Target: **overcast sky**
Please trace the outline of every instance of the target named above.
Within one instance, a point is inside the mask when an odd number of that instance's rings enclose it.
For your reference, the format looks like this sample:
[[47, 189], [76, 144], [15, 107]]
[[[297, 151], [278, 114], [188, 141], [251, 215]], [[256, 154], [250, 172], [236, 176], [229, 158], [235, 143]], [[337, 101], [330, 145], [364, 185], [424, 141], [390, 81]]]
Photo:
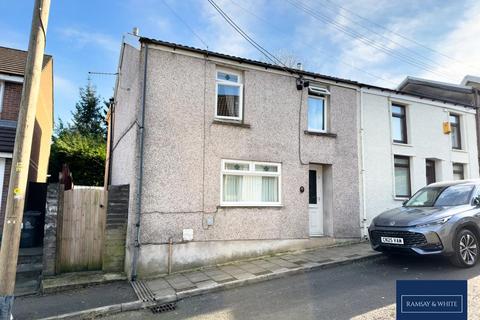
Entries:
[[[215, 0], [254, 40], [275, 54], [281, 56], [292, 56], [301, 61], [307, 70], [387, 87], [394, 87], [407, 75], [455, 83], [459, 83], [465, 74], [480, 75], [480, 1], [472, 0], [445, 1], [439, 0], [300, 0], [302, 4], [294, 4], [297, 0]], [[261, 54], [252, 47], [229, 26], [210, 5], [207, 0], [167, 1], [169, 8], [160, 0], [95, 0], [70, 1], [52, 0], [47, 39], [47, 53], [54, 55], [55, 103], [56, 116], [68, 121], [78, 95], [78, 88], [86, 84], [89, 71], [100, 72], [116, 72], [122, 35], [137, 26], [141, 35], [202, 48], [207, 44], [210, 50], [245, 57], [264, 60]], [[33, 3], [33, 0], [0, 1], [0, 46], [27, 49]], [[93, 82], [104, 100], [112, 96], [115, 78], [111, 76], [91, 76]], [[190, 26], [185, 26], [178, 16]]]

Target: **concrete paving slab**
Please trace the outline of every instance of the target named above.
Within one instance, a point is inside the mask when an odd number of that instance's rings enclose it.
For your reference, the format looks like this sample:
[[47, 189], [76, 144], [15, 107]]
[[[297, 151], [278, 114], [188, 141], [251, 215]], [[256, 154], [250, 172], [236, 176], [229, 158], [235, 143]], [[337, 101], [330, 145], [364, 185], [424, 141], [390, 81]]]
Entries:
[[205, 273], [201, 272], [194, 272], [190, 273], [186, 273], [185, 276], [186, 277], [191, 281], [195, 283], [209, 280], [210, 279]]
[[218, 284], [216, 281], [210, 280], [206, 280], [208, 281], [204, 281], [196, 283], [196, 286], [201, 289], [208, 288], [213, 288], [219, 285]]
[[176, 290], [175, 290], [170, 287], [169, 288], [165, 288], [153, 291], [152, 289], [155, 298], [161, 298], [167, 296], [175, 295], [176, 294]]
[[244, 272], [244, 273], [237, 274], [236, 273], [235, 278], [239, 280], [243, 280], [252, 279], [256, 277], [257, 276], [251, 273]]
[[146, 283], [148, 283], [148, 287], [154, 292], [162, 289], [171, 288], [170, 284], [164, 279], [162, 278], [157, 278], [159, 279], [150, 280]]

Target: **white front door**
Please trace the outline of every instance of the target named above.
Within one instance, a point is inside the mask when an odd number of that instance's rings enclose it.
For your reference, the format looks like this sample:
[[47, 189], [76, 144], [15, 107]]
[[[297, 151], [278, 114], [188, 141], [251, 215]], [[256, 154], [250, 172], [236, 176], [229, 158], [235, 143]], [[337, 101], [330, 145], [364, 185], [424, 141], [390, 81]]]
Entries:
[[323, 196], [322, 198], [323, 191], [322, 187], [323, 185], [322, 170], [322, 166], [318, 165], [310, 165], [309, 172], [309, 206], [310, 236], [319, 236], [323, 235]]

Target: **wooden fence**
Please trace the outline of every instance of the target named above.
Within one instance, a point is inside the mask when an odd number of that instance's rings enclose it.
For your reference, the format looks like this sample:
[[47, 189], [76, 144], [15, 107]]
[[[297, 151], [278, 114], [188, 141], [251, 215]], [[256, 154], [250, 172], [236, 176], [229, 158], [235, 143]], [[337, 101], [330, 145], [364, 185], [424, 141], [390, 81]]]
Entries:
[[64, 202], [58, 216], [57, 247], [57, 272], [70, 272], [75, 271], [98, 270], [102, 270], [102, 263], [104, 243], [107, 199], [107, 191], [102, 187], [96, 187], [76, 186], [71, 190], [63, 191], [63, 201], [61, 196], [59, 200]]

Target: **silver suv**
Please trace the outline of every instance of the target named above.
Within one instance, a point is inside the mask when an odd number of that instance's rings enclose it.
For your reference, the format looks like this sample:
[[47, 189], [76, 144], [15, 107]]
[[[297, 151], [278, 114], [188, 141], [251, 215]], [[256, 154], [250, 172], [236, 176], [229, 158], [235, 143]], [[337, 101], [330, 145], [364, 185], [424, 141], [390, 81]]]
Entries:
[[480, 230], [480, 180], [461, 180], [463, 181], [444, 182], [431, 184], [421, 189], [405, 202], [402, 207], [386, 211], [374, 218], [369, 228], [369, 235], [372, 248], [378, 251], [389, 253], [404, 252], [425, 255], [441, 254], [449, 257], [453, 264], [462, 267], [472, 267], [477, 263], [479, 252]]

